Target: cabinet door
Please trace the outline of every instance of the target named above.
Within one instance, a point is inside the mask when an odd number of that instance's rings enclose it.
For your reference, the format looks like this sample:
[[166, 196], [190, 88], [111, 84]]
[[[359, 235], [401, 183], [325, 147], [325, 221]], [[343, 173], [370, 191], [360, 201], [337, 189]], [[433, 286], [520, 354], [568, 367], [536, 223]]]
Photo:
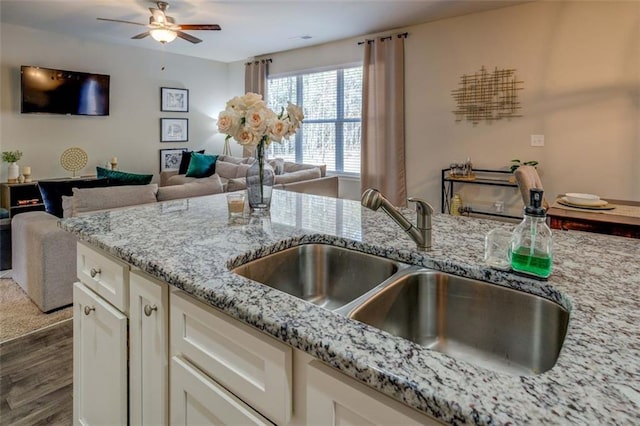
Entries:
[[75, 283], [73, 296], [74, 302], [74, 312], [73, 317], [74, 331], [74, 423], [84, 425], [109, 424], [127, 424], [127, 318], [99, 296], [80, 283]]
[[170, 408], [172, 425], [273, 425], [269, 421], [180, 356], [174, 356], [171, 360], [171, 393]]
[[168, 285], [152, 278], [140, 272], [131, 272], [130, 277], [130, 312], [129, 316], [130, 358], [129, 375], [130, 423], [136, 425], [162, 425], [168, 423]]
[[309, 363], [307, 374], [307, 425], [339, 425], [343, 426], [376, 425], [440, 425], [441, 423], [398, 402], [317, 361]]

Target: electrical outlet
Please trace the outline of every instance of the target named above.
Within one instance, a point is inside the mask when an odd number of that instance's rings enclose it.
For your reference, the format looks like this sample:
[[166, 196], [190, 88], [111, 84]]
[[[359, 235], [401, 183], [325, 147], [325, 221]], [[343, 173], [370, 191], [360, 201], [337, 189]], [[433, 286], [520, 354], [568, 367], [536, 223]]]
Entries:
[[531, 146], [534, 147], [543, 147], [545, 144], [544, 135], [531, 135]]

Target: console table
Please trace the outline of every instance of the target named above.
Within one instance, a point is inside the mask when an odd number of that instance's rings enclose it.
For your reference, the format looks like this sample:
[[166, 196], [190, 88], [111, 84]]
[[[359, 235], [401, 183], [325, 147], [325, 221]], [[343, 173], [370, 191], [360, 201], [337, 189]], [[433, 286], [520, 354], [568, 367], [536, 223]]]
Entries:
[[[518, 188], [517, 182], [512, 182], [508, 179], [514, 175], [509, 171], [501, 170], [479, 169], [474, 169], [473, 172], [477, 173], [474, 178], [465, 178], [452, 176], [449, 168], [441, 170], [441, 213], [451, 213], [451, 200], [453, 196], [454, 184], [471, 184]], [[468, 213], [498, 217], [513, 219], [522, 219], [522, 216], [516, 216], [494, 212], [479, 211], [470, 207], [465, 207], [463, 213]]]
[[[558, 208], [554, 205], [548, 210], [547, 215], [550, 221], [551, 229], [574, 230], [621, 236], [633, 238], [640, 238], [640, 217], [625, 216], [613, 214], [605, 214], [595, 211]], [[623, 206], [636, 206], [640, 207], [640, 202], [624, 200], [616, 200], [606, 199], [613, 204]]]

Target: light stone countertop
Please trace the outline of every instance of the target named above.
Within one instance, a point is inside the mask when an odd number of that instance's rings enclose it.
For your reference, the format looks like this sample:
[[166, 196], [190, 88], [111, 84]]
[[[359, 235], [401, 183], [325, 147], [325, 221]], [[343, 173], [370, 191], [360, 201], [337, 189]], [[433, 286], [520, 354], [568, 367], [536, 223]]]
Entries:
[[[85, 241], [296, 348], [303, 350], [350, 376], [439, 420], [454, 424], [640, 424], [640, 240], [586, 233], [554, 231], [554, 269], [548, 281], [538, 281], [484, 267], [483, 262], [484, 235], [495, 226], [511, 230], [513, 226], [495, 221], [436, 214], [433, 218], [433, 251], [425, 254], [414, 250], [416, 245], [386, 214], [362, 208], [358, 202], [275, 190], [270, 218], [254, 218], [250, 224], [228, 225], [225, 194], [135, 207], [62, 220], [59, 225]], [[556, 366], [544, 374], [520, 377], [493, 372], [422, 347], [231, 273], [228, 268], [281, 249], [310, 242], [328, 243], [519, 289], [556, 301], [570, 311], [569, 329]], [[416, 214], [408, 210], [404, 213], [413, 221]]]

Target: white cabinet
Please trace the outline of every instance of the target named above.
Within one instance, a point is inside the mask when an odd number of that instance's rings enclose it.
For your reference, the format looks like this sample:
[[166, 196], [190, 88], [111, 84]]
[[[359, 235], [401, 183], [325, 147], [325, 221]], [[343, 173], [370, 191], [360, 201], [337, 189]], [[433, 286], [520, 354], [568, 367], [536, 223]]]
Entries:
[[190, 363], [180, 356], [173, 356], [171, 363], [171, 425], [273, 425], [269, 421], [238, 398], [232, 394]]
[[308, 364], [307, 377], [307, 386], [306, 423], [310, 425], [339, 425], [343, 426], [354, 425], [440, 425], [441, 423], [398, 402], [317, 361], [313, 361]]
[[[244, 324], [180, 291], [173, 291], [170, 296], [171, 328], [171, 356], [184, 358], [204, 374], [267, 418], [275, 424], [284, 425], [289, 423], [292, 411], [292, 348]], [[184, 411], [185, 400], [173, 394], [183, 390], [175, 388], [174, 380], [175, 376], [172, 371], [171, 400], [170, 412]], [[174, 402], [180, 406], [174, 407]]]
[[74, 383], [73, 387], [74, 399], [74, 423], [82, 425], [113, 424], [127, 424], [127, 317], [81, 283], [74, 283], [74, 312], [73, 316], [74, 330]]
[[141, 272], [130, 272], [129, 282], [130, 286], [129, 311], [129, 340], [130, 348], [129, 373], [130, 423], [134, 425], [162, 425], [168, 423], [168, 405], [167, 401], [168, 387], [168, 285]]

